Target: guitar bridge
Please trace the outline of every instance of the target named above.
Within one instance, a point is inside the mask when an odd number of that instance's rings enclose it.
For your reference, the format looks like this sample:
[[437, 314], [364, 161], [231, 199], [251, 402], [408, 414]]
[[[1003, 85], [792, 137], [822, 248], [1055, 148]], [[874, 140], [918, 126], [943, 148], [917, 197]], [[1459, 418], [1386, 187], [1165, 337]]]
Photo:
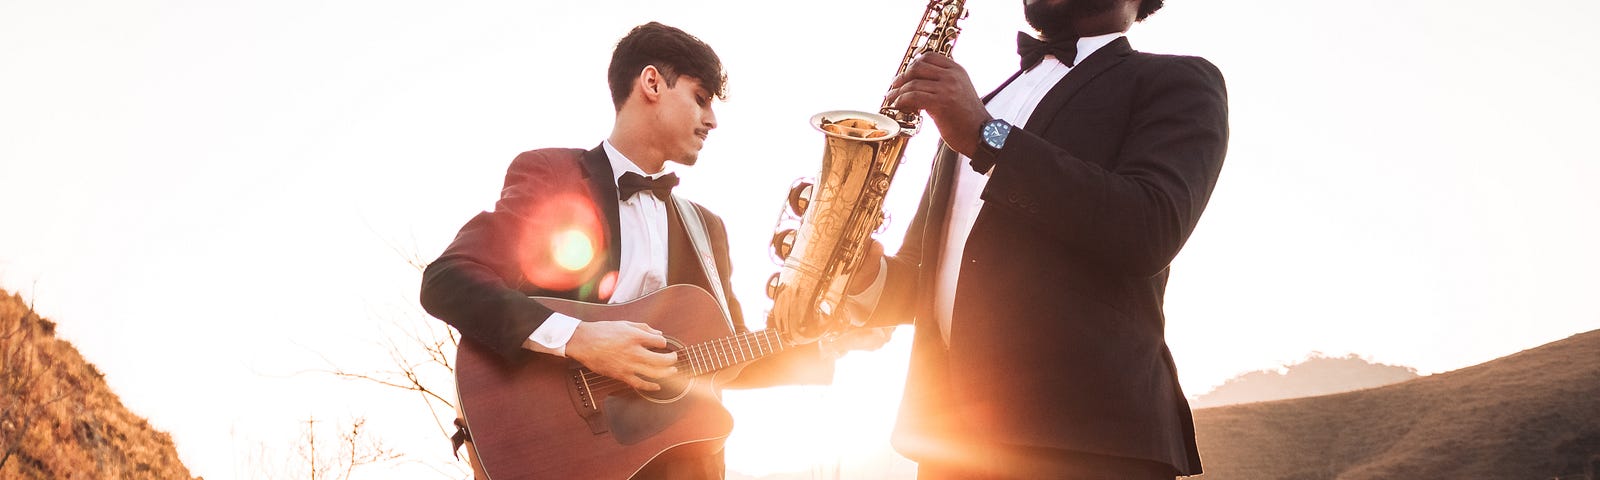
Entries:
[[568, 385], [569, 397], [578, 413], [587, 423], [592, 433], [598, 435], [608, 432], [607, 422], [603, 420], [603, 413], [600, 407], [602, 399], [598, 397], [587, 380], [590, 373], [587, 369], [577, 365], [569, 370], [570, 381]]

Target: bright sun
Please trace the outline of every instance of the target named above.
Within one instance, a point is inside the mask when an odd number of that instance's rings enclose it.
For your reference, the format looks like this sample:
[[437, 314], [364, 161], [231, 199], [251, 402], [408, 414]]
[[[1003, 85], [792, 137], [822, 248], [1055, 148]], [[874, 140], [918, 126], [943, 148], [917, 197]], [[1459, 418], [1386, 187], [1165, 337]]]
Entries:
[[729, 471], [755, 476], [800, 471], [835, 474], [847, 471], [856, 478], [884, 478], [890, 473], [908, 472], [912, 464], [892, 452], [889, 439], [904, 384], [912, 333], [910, 327], [900, 327], [885, 347], [873, 352], [852, 352], [838, 361], [833, 386], [795, 386], [748, 390], [725, 390], [724, 403], [734, 416], [735, 428], [726, 445], [726, 461]]

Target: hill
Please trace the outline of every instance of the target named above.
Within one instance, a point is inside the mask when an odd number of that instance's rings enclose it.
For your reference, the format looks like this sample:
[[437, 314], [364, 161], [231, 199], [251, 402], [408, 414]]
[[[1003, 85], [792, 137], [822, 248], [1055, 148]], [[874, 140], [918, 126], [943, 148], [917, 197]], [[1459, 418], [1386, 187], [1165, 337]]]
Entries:
[[69, 343], [54, 337], [54, 323], [37, 315], [20, 297], [0, 291], [0, 479], [138, 478], [187, 479], [192, 477], [180, 461], [170, 436], [151, 427], [146, 420], [128, 411], [106, 384], [101, 373]]
[[1353, 354], [1342, 357], [1331, 357], [1313, 353], [1300, 363], [1286, 366], [1281, 370], [1260, 370], [1236, 376], [1209, 392], [1189, 402], [1195, 409], [1237, 404], [1324, 395], [1377, 387], [1415, 379], [1418, 375], [1415, 368], [1373, 363]]
[[1573, 479], [1592, 478], [1600, 460], [1600, 331], [1592, 331], [1472, 367], [1372, 389], [1324, 396], [1196, 410], [1196, 429], [1206, 471], [1203, 479], [1425, 479], [1446, 478], [1499, 479]]

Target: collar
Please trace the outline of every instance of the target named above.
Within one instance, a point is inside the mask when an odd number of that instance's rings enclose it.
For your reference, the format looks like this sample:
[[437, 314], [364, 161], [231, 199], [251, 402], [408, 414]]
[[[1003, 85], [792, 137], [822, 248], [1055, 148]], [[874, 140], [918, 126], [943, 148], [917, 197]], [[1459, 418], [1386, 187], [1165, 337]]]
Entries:
[[602, 147], [611, 166], [613, 177], [613, 184], [617, 184], [618, 181], [624, 173], [631, 172], [651, 179], [658, 178], [668, 173], [667, 168], [654, 175], [647, 174], [633, 162], [616, 149], [607, 139], [602, 142]]
[[1083, 37], [1078, 39], [1076, 58], [1071, 62], [1075, 65], [1079, 65], [1089, 56], [1106, 45], [1125, 35], [1125, 32], [1116, 32], [1090, 37]]

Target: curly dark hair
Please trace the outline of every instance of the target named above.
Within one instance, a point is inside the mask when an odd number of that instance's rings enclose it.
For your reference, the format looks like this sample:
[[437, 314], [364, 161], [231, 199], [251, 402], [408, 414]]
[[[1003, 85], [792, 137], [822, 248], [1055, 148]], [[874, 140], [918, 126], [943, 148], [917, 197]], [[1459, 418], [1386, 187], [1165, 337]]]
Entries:
[[726, 76], [719, 58], [710, 46], [697, 38], [679, 29], [655, 21], [635, 27], [619, 41], [614, 51], [608, 70], [608, 81], [615, 108], [619, 111], [631, 92], [633, 81], [645, 66], [653, 65], [661, 72], [668, 87], [674, 86], [679, 75], [686, 75], [699, 81], [704, 88], [717, 98], [725, 99]]
[[1142, 0], [1139, 6], [1137, 16], [1137, 21], [1142, 21], [1162, 7], [1164, 3], [1164, 0]]

